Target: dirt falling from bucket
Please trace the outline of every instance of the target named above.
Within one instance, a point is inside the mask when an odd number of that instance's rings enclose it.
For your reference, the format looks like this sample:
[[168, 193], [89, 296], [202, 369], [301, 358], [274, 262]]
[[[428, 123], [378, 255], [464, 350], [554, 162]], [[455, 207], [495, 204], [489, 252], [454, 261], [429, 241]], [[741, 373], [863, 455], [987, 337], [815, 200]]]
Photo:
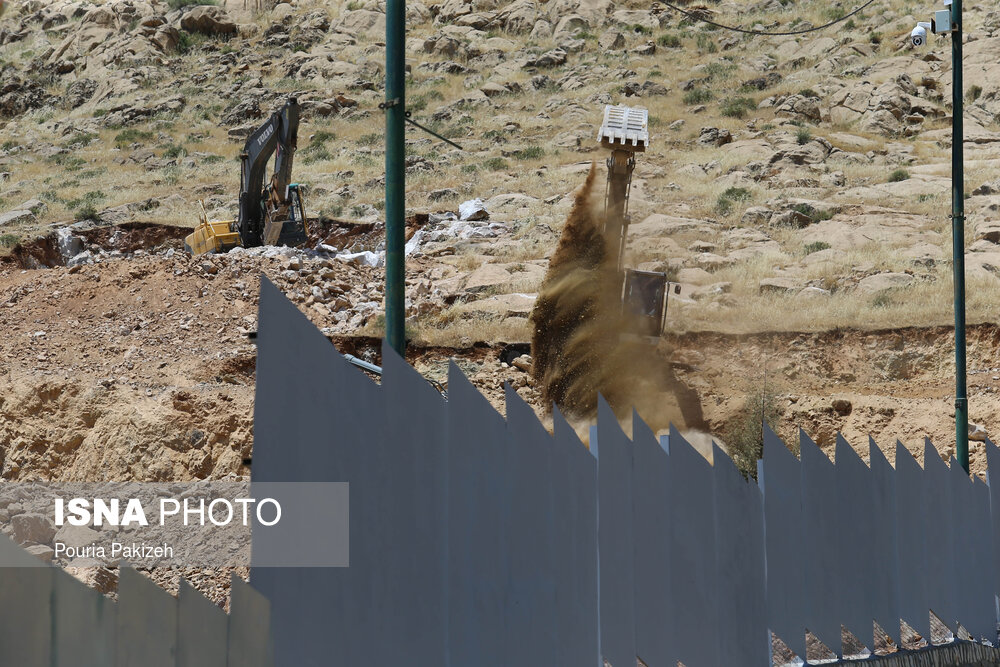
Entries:
[[598, 393], [602, 394], [620, 418], [626, 417], [634, 406], [654, 431], [670, 424], [684, 426], [676, 402], [663, 397], [671, 382], [665, 362], [649, 344], [622, 341], [623, 326], [617, 259], [603, 236], [603, 207], [595, 199], [596, 166], [592, 165], [585, 182], [576, 195], [531, 315], [532, 335], [533, 375], [547, 405], [556, 404], [568, 418], [590, 421], [596, 413]]

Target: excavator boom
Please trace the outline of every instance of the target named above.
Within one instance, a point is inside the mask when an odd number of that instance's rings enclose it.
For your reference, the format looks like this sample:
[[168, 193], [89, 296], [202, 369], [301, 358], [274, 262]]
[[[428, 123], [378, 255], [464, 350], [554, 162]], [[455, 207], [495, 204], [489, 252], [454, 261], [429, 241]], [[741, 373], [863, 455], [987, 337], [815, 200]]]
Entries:
[[636, 162], [635, 154], [646, 151], [649, 139], [647, 110], [640, 108], [606, 105], [598, 138], [604, 148], [612, 150], [607, 162], [608, 173], [605, 202], [605, 218], [604, 237], [617, 262], [617, 273], [622, 295], [622, 314], [629, 321], [630, 329], [639, 336], [657, 337], [662, 333], [666, 314], [667, 294], [669, 285], [665, 273], [644, 271], [625, 268], [623, 263], [629, 223], [628, 206], [632, 176]]

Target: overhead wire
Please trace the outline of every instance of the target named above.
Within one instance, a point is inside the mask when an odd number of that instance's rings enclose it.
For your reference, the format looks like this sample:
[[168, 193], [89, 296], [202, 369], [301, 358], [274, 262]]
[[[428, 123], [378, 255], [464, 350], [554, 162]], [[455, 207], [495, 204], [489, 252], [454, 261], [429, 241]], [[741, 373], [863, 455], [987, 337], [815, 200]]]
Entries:
[[765, 31], [742, 28], [719, 23], [704, 17], [701, 13], [688, 11], [669, 2], [659, 0], [663, 5], [694, 20], [709, 24], [719, 28], [739, 33], [760, 36], [793, 36], [822, 30], [842, 22], [859, 13], [872, 4], [876, 0], [868, 0], [845, 15], [822, 25], [793, 31]]

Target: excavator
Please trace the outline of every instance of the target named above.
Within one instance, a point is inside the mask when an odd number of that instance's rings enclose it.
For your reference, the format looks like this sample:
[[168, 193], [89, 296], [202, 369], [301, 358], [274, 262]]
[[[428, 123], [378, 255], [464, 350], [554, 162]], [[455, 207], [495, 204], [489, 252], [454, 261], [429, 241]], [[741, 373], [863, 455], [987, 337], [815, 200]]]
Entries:
[[[239, 246], [247, 248], [268, 245], [296, 246], [307, 241], [307, 229], [301, 193], [299, 185], [291, 182], [292, 163], [296, 146], [300, 108], [294, 96], [288, 100], [283, 107], [249, 135], [241, 155], [241, 176], [238, 219], [228, 221], [209, 221], [204, 214], [194, 232], [185, 238], [185, 249], [195, 255], [210, 253], [222, 253]], [[271, 155], [275, 155], [275, 169], [268, 184], [263, 184]]]
[[[659, 337], [664, 329], [670, 284], [665, 273], [624, 268], [623, 261], [630, 219], [628, 208], [632, 176], [636, 162], [636, 154], [644, 152], [649, 142], [648, 123], [648, 110], [620, 105], [606, 105], [598, 137], [602, 147], [612, 151], [606, 163], [608, 172], [605, 199], [605, 220], [604, 235], [609, 248], [617, 257], [617, 273], [622, 292], [622, 315], [627, 321], [630, 335], [649, 338]], [[675, 291], [679, 291], [679, 285], [674, 284]]]

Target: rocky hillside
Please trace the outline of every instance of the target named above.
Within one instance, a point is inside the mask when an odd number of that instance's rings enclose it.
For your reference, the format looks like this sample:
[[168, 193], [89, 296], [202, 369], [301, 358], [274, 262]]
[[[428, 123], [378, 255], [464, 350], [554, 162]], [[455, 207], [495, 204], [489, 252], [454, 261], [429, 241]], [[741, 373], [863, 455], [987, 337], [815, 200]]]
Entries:
[[[435, 213], [436, 228], [412, 243], [410, 256], [432, 260], [429, 288], [438, 303], [415, 314], [411, 329], [433, 343], [527, 338], [525, 317], [576, 187], [591, 160], [605, 159], [593, 140], [604, 103], [626, 103], [649, 108], [653, 147], [640, 158], [633, 190], [630, 265], [669, 270], [684, 286], [671, 308], [672, 328], [739, 331], [942, 324], [950, 319], [949, 149], [950, 51], [944, 38], [914, 52], [907, 37], [913, 23], [934, 8], [880, 0], [836, 28], [795, 37], [744, 36], [699, 23], [656, 3], [569, 0], [498, 2], [449, 0], [441, 4], [408, 3], [408, 106], [417, 118], [462, 145], [461, 151], [409, 127], [408, 204], [413, 213]], [[2, 125], [0, 244], [10, 246], [76, 220], [160, 222], [193, 226], [203, 200], [211, 217], [233, 217], [238, 186], [237, 154], [248, 130], [293, 94], [306, 108], [294, 177], [306, 185], [309, 214], [379, 227], [382, 192], [383, 7], [375, 2], [296, 2], [263, 7], [127, 0], [102, 3], [29, 0], [13, 4], [0, 22], [0, 121]], [[991, 222], [1000, 187], [990, 163], [1000, 149], [995, 54], [1000, 48], [1000, 15], [976, 4], [967, 8], [967, 97], [970, 320], [990, 320], [996, 310], [989, 296], [1000, 266], [1000, 229]], [[755, 3], [724, 2], [700, 9], [718, 21], [771, 30], [800, 29], [839, 17], [854, 7], [816, 2], [789, 8], [775, 0]], [[483, 200], [482, 220], [455, 228], [449, 219], [465, 200]], [[359, 260], [378, 264], [378, 240], [373, 238], [369, 255]]]

